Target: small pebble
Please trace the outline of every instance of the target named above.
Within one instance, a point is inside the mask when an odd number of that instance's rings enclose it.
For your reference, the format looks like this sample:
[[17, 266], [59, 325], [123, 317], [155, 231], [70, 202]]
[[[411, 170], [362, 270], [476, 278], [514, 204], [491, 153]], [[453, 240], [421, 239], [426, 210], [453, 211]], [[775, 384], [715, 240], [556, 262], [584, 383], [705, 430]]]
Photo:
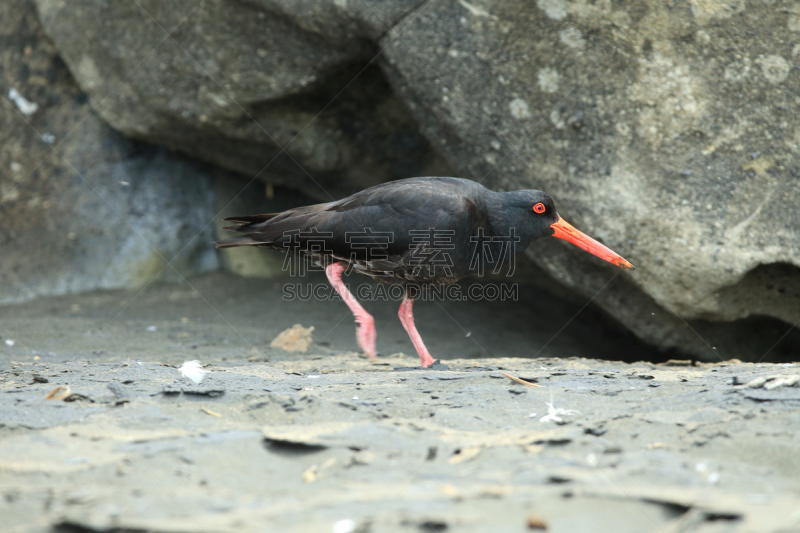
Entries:
[[548, 528], [547, 523], [544, 518], [538, 515], [530, 515], [527, 520], [527, 525], [528, 529], [535, 530], [547, 530]]

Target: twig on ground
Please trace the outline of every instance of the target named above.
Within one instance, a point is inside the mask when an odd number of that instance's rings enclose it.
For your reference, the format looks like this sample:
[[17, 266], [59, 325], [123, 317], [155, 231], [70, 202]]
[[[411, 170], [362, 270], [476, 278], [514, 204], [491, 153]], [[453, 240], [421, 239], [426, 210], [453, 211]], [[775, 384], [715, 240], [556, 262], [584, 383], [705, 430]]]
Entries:
[[506, 373], [503, 373], [504, 376], [520, 384], [531, 387], [537, 388], [541, 388], [542, 386], [522, 379], [517, 377], [512, 376]]

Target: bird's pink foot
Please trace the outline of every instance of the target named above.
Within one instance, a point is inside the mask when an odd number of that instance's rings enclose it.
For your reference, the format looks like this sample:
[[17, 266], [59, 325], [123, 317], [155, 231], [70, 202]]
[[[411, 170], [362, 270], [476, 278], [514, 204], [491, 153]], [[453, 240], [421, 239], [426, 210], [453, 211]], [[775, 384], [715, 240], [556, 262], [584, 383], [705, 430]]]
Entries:
[[366, 353], [371, 361], [376, 361], [376, 340], [377, 334], [373, 318], [358, 302], [342, 281], [341, 277], [346, 268], [344, 262], [337, 262], [326, 267], [326, 274], [330, 283], [348, 306], [355, 318], [356, 324], [356, 339], [360, 348]]
[[374, 318], [368, 313], [362, 309], [363, 313], [355, 313], [356, 321], [356, 338], [359, 346], [368, 356], [371, 361], [377, 360], [376, 351], [376, 340], [377, 334], [374, 322]]
[[420, 358], [422, 368], [427, 368], [436, 362], [426, 348], [415, 326], [412, 308], [413, 304], [413, 300], [406, 295], [401, 304], [398, 314], [400, 320], [410, 337]]
[[436, 361], [429, 355], [431, 354], [426, 354], [422, 355], [423, 354], [420, 355], [421, 365], [423, 368], [427, 368], [434, 364]]

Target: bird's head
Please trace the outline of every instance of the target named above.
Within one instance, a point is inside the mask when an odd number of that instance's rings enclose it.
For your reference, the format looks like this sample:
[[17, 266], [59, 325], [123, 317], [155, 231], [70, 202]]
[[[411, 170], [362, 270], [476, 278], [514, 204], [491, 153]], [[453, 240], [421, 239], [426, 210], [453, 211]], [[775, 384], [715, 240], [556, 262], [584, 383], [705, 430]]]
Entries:
[[524, 190], [504, 194], [509, 195], [504, 203], [515, 213], [513, 220], [522, 227], [515, 228], [533, 240], [546, 236], [552, 236], [565, 240], [598, 257], [625, 269], [634, 270], [634, 266], [612, 250], [578, 230], [568, 223], [557, 213], [553, 199], [544, 192], [536, 190]]

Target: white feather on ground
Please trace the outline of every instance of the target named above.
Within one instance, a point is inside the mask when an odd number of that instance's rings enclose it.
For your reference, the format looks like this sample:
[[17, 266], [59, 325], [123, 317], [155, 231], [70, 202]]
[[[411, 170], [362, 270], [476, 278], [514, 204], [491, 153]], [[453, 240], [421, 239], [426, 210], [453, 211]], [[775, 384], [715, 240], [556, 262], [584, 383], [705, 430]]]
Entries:
[[9, 91], [8, 96], [17, 106], [22, 113], [26, 116], [29, 116], [36, 112], [38, 108], [38, 104], [34, 102], [29, 101], [25, 98], [18, 92], [16, 88], [11, 88]]
[[205, 377], [209, 372], [204, 369], [198, 360], [184, 362], [182, 366], [179, 369], [183, 377], [190, 379], [197, 384], [201, 383]]
[[549, 421], [560, 422], [564, 422], [560, 415], [571, 415], [578, 414], [578, 411], [570, 409], [558, 408], [553, 405], [552, 399], [551, 402], [545, 402], [548, 407], [548, 414], [541, 417], [539, 422], [544, 423]]

